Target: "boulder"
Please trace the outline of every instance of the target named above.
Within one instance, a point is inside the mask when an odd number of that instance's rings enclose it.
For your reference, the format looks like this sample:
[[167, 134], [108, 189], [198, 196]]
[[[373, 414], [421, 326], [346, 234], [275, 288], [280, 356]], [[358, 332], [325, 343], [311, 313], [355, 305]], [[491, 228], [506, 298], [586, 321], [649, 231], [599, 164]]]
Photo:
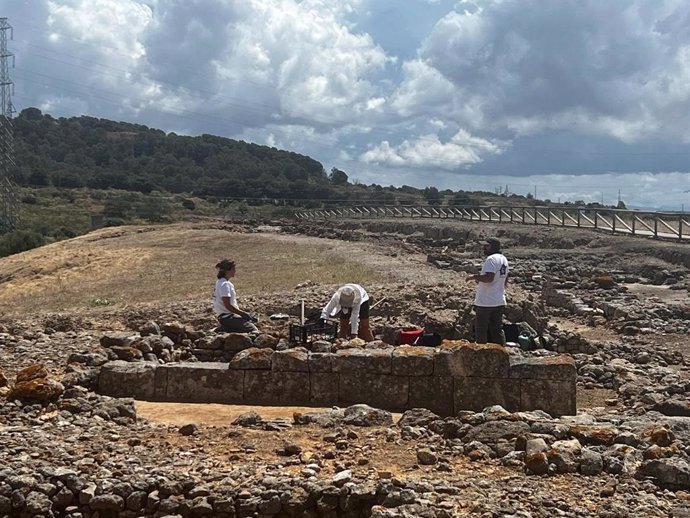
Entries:
[[495, 444], [501, 439], [514, 439], [529, 432], [529, 427], [528, 423], [517, 421], [499, 420], [482, 423], [470, 429], [463, 439], [464, 442], [478, 441], [484, 444]]
[[38, 378], [28, 381], [17, 382], [11, 389], [7, 397], [9, 399], [23, 399], [34, 400], [42, 402], [50, 401], [58, 398], [64, 391], [64, 386], [60, 383], [54, 380], [45, 378]]
[[101, 346], [105, 348], [109, 348], [115, 346], [130, 346], [134, 343], [137, 338], [129, 333], [119, 332], [109, 332], [100, 337], [100, 342]]
[[226, 337], [223, 345], [223, 349], [228, 352], [235, 352], [244, 350], [253, 347], [253, 343], [251, 338], [249, 335], [242, 333], [229, 333]]
[[46, 367], [42, 364], [34, 364], [20, 370], [16, 375], [16, 383], [20, 383], [42, 378], [47, 378], [48, 374]]
[[278, 338], [268, 334], [260, 334], [254, 339], [253, 343], [253, 347], [260, 348], [267, 348], [276, 349], [277, 343], [278, 345], [279, 340]]
[[427, 427], [431, 422], [441, 419], [438, 415], [425, 408], [413, 408], [403, 413], [397, 424], [399, 427], [408, 426], [419, 427], [417, 426]]
[[346, 408], [344, 411], [344, 423], [347, 424], [366, 427], [371, 426], [389, 426], [393, 424], [392, 416], [390, 412], [384, 410], [373, 408], [364, 404], [357, 404]]
[[686, 461], [678, 457], [673, 457], [669, 458], [651, 460], [643, 463], [637, 473], [639, 477], [652, 477], [660, 486], [686, 490], [690, 489], [690, 464]]

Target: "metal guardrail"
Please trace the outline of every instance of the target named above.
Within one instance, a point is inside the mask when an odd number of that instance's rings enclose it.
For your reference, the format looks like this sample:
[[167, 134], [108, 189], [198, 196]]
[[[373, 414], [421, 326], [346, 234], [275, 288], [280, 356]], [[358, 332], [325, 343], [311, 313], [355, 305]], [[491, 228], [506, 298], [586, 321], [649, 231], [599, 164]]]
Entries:
[[511, 223], [592, 229], [619, 234], [679, 240], [681, 242], [690, 242], [690, 213], [685, 213], [636, 211], [632, 210], [572, 207], [478, 206], [446, 206], [442, 207], [422, 206], [354, 206], [329, 209], [318, 209], [298, 211], [295, 217], [306, 220], [341, 218], [371, 219], [376, 218], [428, 218], [501, 223]]

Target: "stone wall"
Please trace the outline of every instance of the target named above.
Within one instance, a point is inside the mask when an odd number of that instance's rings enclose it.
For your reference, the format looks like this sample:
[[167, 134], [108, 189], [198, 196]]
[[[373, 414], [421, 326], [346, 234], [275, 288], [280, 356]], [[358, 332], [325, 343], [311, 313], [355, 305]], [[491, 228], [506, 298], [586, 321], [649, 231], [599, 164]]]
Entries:
[[453, 415], [462, 410], [478, 411], [492, 405], [500, 405], [510, 411], [544, 410], [552, 415], [571, 415], [576, 413], [576, 367], [571, 357], [564, 355], [539, 358], [510, 355], [505, 348], [495, 344], [482, 345], [461, 341], [446, 341], [438, 348], [406, 346], [380, 349], [351, 348], [331, 353], [311, 353], [302, 348], [280, 351], [252, 348], [239, 352], [229, 363], [203, 362], [168, 364], [116, 361], [106, 363], [100, 370], [99, 391], [106, 395], [156, 401], [194, 402], [270, 405], [342, 406], [361, 403], [393, 411], [422, 407], [441, 415]]

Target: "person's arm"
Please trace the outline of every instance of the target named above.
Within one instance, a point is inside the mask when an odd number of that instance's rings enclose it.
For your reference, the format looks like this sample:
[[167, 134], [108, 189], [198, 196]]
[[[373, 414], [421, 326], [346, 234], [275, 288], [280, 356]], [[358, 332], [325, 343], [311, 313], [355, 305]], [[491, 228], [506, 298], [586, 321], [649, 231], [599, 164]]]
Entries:
[[495, 273], [493, 272], [487, 272], [483, 274], [477, 274], [468, 276], [466, 279], [468, 281], [472, 280], [478, 282], [482, 282], [489, 283], [493, 282], [493, 281], [495, 277]]
[[338, 306], [339, 300], [336, 292], [332, 297], [328, 304], [324, 307], [321, 313], [321, 319], [326, 319], [331, 317]]
[[231, 301], [230, 297], [225, 296], [221, 298], [223, 304], [227, 310], [231, 313], [239, 316], [245, 318], [250, 318], [249, 313], [241, 310], [236, 306], [232, 305], [230, 301]]

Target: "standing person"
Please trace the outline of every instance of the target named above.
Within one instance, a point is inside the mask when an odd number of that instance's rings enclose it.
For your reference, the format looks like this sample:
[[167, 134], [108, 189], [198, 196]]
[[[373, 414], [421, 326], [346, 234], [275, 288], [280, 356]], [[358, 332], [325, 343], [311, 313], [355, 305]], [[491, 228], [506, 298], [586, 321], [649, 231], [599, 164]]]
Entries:
[[216, 264], [216, 268], [218, 269], [217, 278], [213, 294], [213, 310], [220, 324], [222, 330], [228, 332], [251, 333], [258, 333], [259, 331], [252, 321], [256, 321], [250, 314], [240, 309], [237, 302], [236, 290], [230, 279], [234, 277], [236, 273], [236, 267], [235, 262], [228, 259], [223, 259]]
[[505, 288], [507, 281], [509, 269], [508, 261], [501, 251], [500, 241], [495, 238], [488, 238], [484, 241], [480, 242], [483, 246], [483, 252], [486, 257], [480, 273], [468, 276], [465, 281], [477, 281], [477, 289], [474, 303], [475, 315], [475, 337], [476, 343], [487, 343], [488, 334], [494, 343], [506, 344], [502, 321], [506, 303]]
[[337, 315], [340, 320], [338, 336], [345, 339], [351, 335], [357, 336], [370, 343], [374, 338], [370, 328], [369, 319], [369, 296], [362, 286], [351, 283], [338, 288], [326, 306], [322, 310], [321, 318], [326, 319]]

